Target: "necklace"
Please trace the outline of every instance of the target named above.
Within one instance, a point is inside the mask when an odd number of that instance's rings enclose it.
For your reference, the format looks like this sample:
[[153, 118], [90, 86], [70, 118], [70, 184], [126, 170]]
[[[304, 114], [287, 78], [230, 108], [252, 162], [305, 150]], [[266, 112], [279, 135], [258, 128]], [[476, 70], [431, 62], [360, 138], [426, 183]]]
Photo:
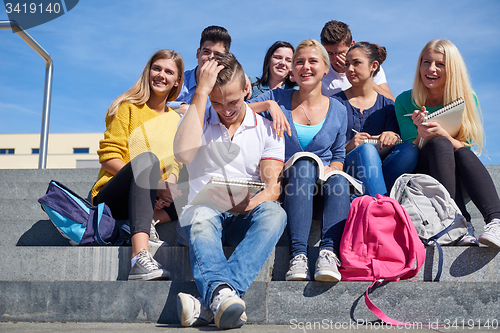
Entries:
[[[302, 107], [303, 112], [306, 117], [308, 121], [307, 126], [311, 126], [312, 124], [311, 120], [308, 116], [302, 104], [303, 103], [300, 103], [301, 109]], [[318, 109], [318, 111], [321, 110], [322, 103], [323, 99], [323, 97], [321, 97], [320, 105]], [[300, 101], [298, 95], [297, 94], [297, 99], [299, 103]]]

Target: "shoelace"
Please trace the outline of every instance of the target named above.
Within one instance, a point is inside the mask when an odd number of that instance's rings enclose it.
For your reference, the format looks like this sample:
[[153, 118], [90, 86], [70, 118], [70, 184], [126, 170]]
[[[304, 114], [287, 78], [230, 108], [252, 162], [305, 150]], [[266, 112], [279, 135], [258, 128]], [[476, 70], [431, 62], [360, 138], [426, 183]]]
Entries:
[[295, 257], [291, 260], [291, 268], [294, 268], [298, 266], [304, 267], [302, 266], [307, 266], [307, 258], [303, 255], [299, 255]]
[[145, 251], [141, 251], [141, 255], [139, 256], [138, 260], [146, 269], [151, 270], [155, 270], [160, 268], [161, 267], [159, 263], [152, 257], [150, 253]]
[[487, 224], [484, 229], [487, 232], [489, 232], [500, 238], [500, 222], [498, 219]]
[[326, 260], [329, 264], [330, 265], [339, 265], [338, 259], [337, 258], [332, 252], [328, 251], [322, 251], [320, 254], [320, 262], [321, 260], [321, 259]]
[[228, 288], [229, 290], [222, 289], [221, 292], [218, 293], [214, 299], [212, 303], [213, 309], [212, 307], [212, 311], [216, 311], [222, 302], [223, 299], [236, 295], [235, 291], [232, 290]]
[[204, 321], [208, 323], [209, 322], [213, 319], [213, 315], [212, 311], [203, 304], [203, 300], [201, 298], [197, 298], [198, 303], [199, 301], [200, 311], [199, 316], [198, 316], [194, 318], [199, 319]]

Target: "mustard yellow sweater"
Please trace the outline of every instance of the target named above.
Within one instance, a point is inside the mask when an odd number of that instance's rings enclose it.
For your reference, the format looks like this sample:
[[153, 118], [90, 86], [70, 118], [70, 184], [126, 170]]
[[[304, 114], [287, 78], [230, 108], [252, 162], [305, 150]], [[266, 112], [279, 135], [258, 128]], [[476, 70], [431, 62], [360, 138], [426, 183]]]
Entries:
[[[101, 163], [107, 160], [117, 158], [126, 163], [130, 162], [133, 158], [144, 152], [151, 152], [155, 154], [160, 161], [160, 165], [163, 179], [167, 179], [173, 173], [177, 178], [182, 164], [175, 159], [173, 151], [173, 142], [179, 120], [181, 116], [169, 107], [165, 113], [158, 113], [147, 106], [147, 104], [139, 105], [126, 102], [121, 104], [115, 117], [106, 117], [106, 130], [104, 134], [104, 139], [100, 141], [100, 148], [97, 152], [99, 156], [99, 162]], [[97, 180], [92, 190], [92, 199], [96, 196], [101, 188], [111, 179], [112, 175], [101, 167]]]

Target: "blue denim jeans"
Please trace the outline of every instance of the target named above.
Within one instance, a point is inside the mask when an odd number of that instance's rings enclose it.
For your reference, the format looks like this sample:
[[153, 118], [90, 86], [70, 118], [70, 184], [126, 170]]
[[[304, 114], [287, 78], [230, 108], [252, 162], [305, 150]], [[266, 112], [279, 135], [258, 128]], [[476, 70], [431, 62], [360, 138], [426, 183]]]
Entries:
[[[221, 212], [209, 206], [192, 206], [184, 210], [179, 219], [179, 223], [189, 237], [189, 249], [191, 266], [194, 280], [206, 306], [210, 306], [213, 292], [220, 284], [228, 284], [241, 298], [247, 290], [272, 252], [284, 230], [287, 218], [285, 212], [277, 202], [271, 201], [264, 201], [245, 215], [241, 214], [236, 216], [226, 212]], [[229, 259], [224, 256], [223, 245], [236, 247]]]
[[376, 196], [376, 194], [388, 195], [388, 192], [392, 187], [396, 179], [403, 173], [411, 173], [415, 168], [418, 162], [419, 150], [417, 146], [410, 142], [405, 142], [394, 146], [382, 162], [376, 146], [369, 144], [361, 145], [352, 150], [346, 157], [344, 169], [349, 174], [363, 182], [364, 190], [364, 194], [372, 196]]
[[317, 185], [318, 175], [318, 166], [309, 160], [304, 159], [298, 161], [285, 172], [284, 201], [284, 208], [287, 213], [288, 219], [287, 228], [289, 235], [291, 257], [301, 254], [307, 255], [307, 246], [313, 215], [313, 198], [315, 197], [322, 207], [321, 228], [321, 238], [320, 249], [326, 249], [338, 252], [340, 241], [348, 214], [350, 206], [349, 186], [347, 181], [342, 175], [334, 175], [321, 185]]

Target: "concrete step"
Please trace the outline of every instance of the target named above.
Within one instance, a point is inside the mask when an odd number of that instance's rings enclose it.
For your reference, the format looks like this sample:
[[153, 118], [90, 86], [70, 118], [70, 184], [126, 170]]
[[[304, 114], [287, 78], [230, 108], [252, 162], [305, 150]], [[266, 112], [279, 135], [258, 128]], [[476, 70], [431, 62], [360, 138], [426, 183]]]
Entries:
[[[126, 246], [116, 247], [49, 247], [25, 247], [0, 247], [2, 254], [0, 258], [0, 281], [109, 281], [126, 280], [130, 269], [131, 247]], [[443, 269], [441, 281], [448, 282], [496, 282], [500, 273], [500, 261], [499, 250], [482, 246], [480, 247], [445, 247]], [[176, 246], [167, 246], [157, 249], [151, 249], [155, 259], [171, 273], [171, 279], [177, 281], [188, 281], [192, 280], [188, 248]], [[289, 261], [288, 248], [279, 246], [267, 261], [259, 276], [257, 281], [284, 281]], [[426, 247], [426, 261], [414, 279], [420, 281], [434, 281], [438, 268], [438, 254], [434, 247]], [[319, 253], [319, 247], [309, 247], [309, 256], [310, 271], [314, 273], [314, 265]], [[234, 249], [228, 247], [224, 249], [228, 257]]]
[[[69, 242], [64, 238], [60, 234], [46, 215], [39, 207], [32, 210], [41, 215], [38, 220], [25, 220], [23, 217], [17, 220], [14, 218], [10, 220], [0, 220], [0, 227], [4, 232], [0, 234], [0, 246], [69, 246]], [[172, 245], [176, 245], [176, 222], [168, 222], [170, 223], [158, 224], [156, 228], [161, 239]], [[313, 221], [308, 242], [309, 246], [319, 246], [320, 234], [320, 221]], [[473, 219], [473, 224], [475, 227], [475, 234], [477, 238], [484, 230], [484, 222], [480, 219]], [[278, 246], [288, 246], [288, 240], [286, 230], [278, 243]]]
[[[169, 281], [133, 282], [128, 281], [108, 282], [78, 282], [60, 281], [56, 282], [0, 281], [0, 294], [2, 298], [0, 305], [0, 321], [17, 321], [146, 322], [170, 323], [177, 322], [176, 296], [179, 291], [198, 295], [194, 282]], [[254, 282], [244, 297], [249, 324], [272, 324], [303, 325], [326, 325], [325, 329], [332, 331], [336, 325], [347, 325], [376, 320], [363, 301], [369, 282], [348, 282], [332, 283], [310, 282]], [[496, 282], [470, 283], [453, 282], [390, 282], [375, 289], [370, 295], [370, 299], [390, 317], [405, 322], [419, 324], [452, 324], [455, 320], [466, 325], [471, 321], [484, 323], [500, 320], [500, 284]]]
[[[4, 231], [0, 236], [0, 246], [70, 246], [69, 242], [63, 237], [48, 218], [46, 214], [42, 212], [45, 216], [35, 222], [23, 220], [16, 220], [0, 221], [0, 226]], [[176, 222], [169, 222], [164, 224], [158, 224], [156, 227], [161, 239], [165, 241], [169, 244], [174, 245], [176, 241]]]
[[[72, 246], [54, 247], [47, 246], [43, 247], [1, 247], [0, 266], [0, 281], [114, 281], [127, 280], [131, 265], [130, 261], [132, 252], [131, 246], [87, 247]], [[150, 251], [158, 262], [171, 273], [171, 280], [178, 281], [192, 281], [192, 274], [190, 266], [189, 252], [187, 247], [175, 246], [163, 246], [159, 248], [150, 248]], [[275, 257], [273, 252], [257, 277], [255, 281], [271, 281]], [[224, 250], [228, 258], [235, 249], [227, 246]]]
[[[4, 231], [0, 236], [0, 246], [12, 245], [25, 246], [48, 246], [67, 245], [67, 242], [62, 238], [48, 218], [47, 214], [42, 209], [36, 199], [25, 199], [0, 198], [0, 225]], [[166, 223], [157, 225], [157, 230], [161, 238], [171, 244], [175, 243], [176, 228], [175, 223]], [[475, 230], [476, 237], [484, 231], [484, 222], [477, 208], [472, 203], [468, 203], [469, 211], [475, 216], [472, 220]], [[320, 221], [313, 221], [310, 235], [309, 244], [312, 245], [318, 244], [320, 237]], [[288, 244], [286, 239], [282, 239], [279, 244], [284, 246]]]
[[[51, 179], [60, 181], [85, 198], [97, 177], [98, 170], [66, 169], [52, 170], [0, 170], [0, 252], [0, 321], [158, 322], [162, 323], [177, 322], [176, 307], [176, 294], [181, 291], [198, 294], [192, 279], [187, 248], [172, 246], [159, 248], [154, 257], [172, 273], [172, 281], [131, 282], [126, 280], [130, 267], [131, 247], [73, 247], [59, 234], [40, 207], [36, 200], [44, 194]], [[444, 270], [440, 283], [430, 283], [437, 271], [437, 253], [434, 248], [428, 246], [426, 262], [416, 277], [417, 282], [393, 282], [376, 289], [371, 295], [372, 300], [391, 317], [403, 321], [429, 323], [460, 320], [470, 321], [500, 320], [500, 285], [497, 281], [500, 271], [499, 250], [482, 247], [444, 247]], [[288, 267], [288, 249], [284, 236], [245, 296], [249, 323], [262, 324], [323, 323], [345, 323], [375, 319], [362, 300], [369, 282], [349, 282], [331, 283], [282, 281]], [[318, 254], [319, 224], [315, 220], [311, 231], [309, 254], [310, 265], [313, 266]], [[161, 238], [174, 245], [176, 224], [168, 223], [157, 228]], [[483, 231], [484, 223], [477, 209], [468, 203], [477, 235]], [[500, 166], [486, 166], [496, 183], [500, 185]], [[226, 248], [226, 254], [230, 255], [232, 248]]]

